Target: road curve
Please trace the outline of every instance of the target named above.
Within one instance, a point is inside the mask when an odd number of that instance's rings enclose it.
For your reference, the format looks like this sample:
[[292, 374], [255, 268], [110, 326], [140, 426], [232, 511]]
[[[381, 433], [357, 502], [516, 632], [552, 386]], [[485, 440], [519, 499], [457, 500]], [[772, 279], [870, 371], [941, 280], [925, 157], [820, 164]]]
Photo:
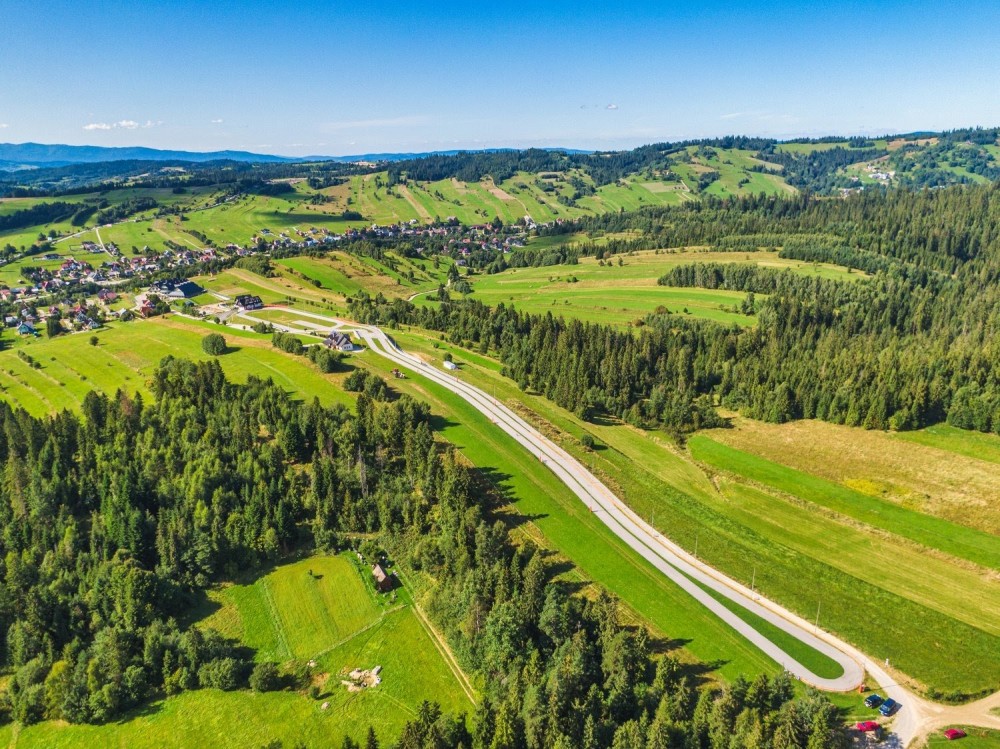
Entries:
[[[416, 357], [403, 351], [377, 327], [356, 325], [357, 334], [368, 344], [369, 349], [459, 395], [493, 420], [497, 426], [538, 457], [551, 470], [622, 540], [675, 583], [795, 677], [819, 689], [830, 691], [846, 691], [856, 688], [864, 679], [864, 669], [854, 657], [808, 630], [809, 625], [778, 613], [775, 606], [761, 606], [760, 598], [741, 585], [706, 566], [657, 532], [625, 505], [601, 482], [574, 458], [501, 403], [496, 402], [481, 390], [437, 369]], [[706, 588], [734, 602], [839, 664], [844, 673], [834, 679], [817, 675], [718, 601]]]
[[[832, 634], [814, 627], [811, 623], [708, 566], [662, 536], [625, 506], [581, 464], [507, 408], [482, 391], [404, 352], [378, 328], [295, 309], [296, 314], [328, 323], [345, 333], [355, 332], [367, 342], [370, 350], [460, 395], [541, 460], [582, 499], [613, 532], [697, 599], [789, 671], [821, 689], [853, 689], [863, 678], [862, 666], [884, 694], [902, 705], [891, 720], [890, 732], [880, 744], [888, 749], [902, 749], [918, 738], [951, 724], [1000, 729], [1000, 696], [1000, 692], [972, 704], [955, 706], [929, 702], [898, 682], [881, 663]], [[839, 679], [819, 679], [783, 651], [724, 608], [700, 587], [691, 585], [692, 579], [747, 608], [786, 632], [840, 662], [845, 672]], [[309, 332], [290, 326], [271, 322], [274, 328], [294, 333]], [[269, 322], [243, 312], [240, 316], [254, 322]]]

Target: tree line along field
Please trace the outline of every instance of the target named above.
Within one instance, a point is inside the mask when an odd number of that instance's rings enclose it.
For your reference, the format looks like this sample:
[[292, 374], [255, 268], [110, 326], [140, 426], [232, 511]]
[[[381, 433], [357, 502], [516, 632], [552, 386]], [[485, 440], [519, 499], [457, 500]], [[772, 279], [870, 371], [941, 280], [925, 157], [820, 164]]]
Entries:
[[[314, 661], [313, 675], [320, 694], [316, 699], [296, 692], [225, 692], [207, 688], [162, 699], [120, 722], [97, 726], [45, 722], [19, 730], [5, 725], [0, 740], [17, 747], [123, 746], [136, 747], [255, 746], [294, 739], [312, 746], [339, 745], [345, 736], [361, 742], [369, 725], [373, 725], [379, 738], [387, 742], [397, 737], [405, 722], [414, 718], [421, 703], [432, 696], [447, 712], [471, 712], [474, 706], [414, 612], [407, 592], [402, 588], [396, 601], [377, 595], [365, 577], [368, 569], [345, 555], [309, 557], [282, 565], [245, 583], [212, 590], [200, 626], [211, 627], [256, 649], [256, 660], [280, 663]], [[370, 689], [350, 693], [339, 681], [354, 668], [370, 669], [382, 665], [382, 683]]]
[[[809, 499], [741, 475], [739, 461], [710, 477], [688, 452], [679, 452], [658, 435], [611, 423], [584, 423], [540, 397], [519, 393], [511, 382], [498, 376], [499, 364], [453, 347], [433, 348], [431, 338], [410, 333], [399, 335], [403, 345], [436, 357], [451, 349], [464, 364], [463, 376], [509, 400], [522, 401], [563, 433], [565, 446], [581, 455], [622, 497], [690, 551], [697, 544], [701, 557], [748, 584], [753, 580], [761, 591], [811, 618], [818, 602], [815, 580], [823, 580], [822, 623], [875, 655], [885, 650], [893, 665], [921, 684], [942, 690], [974, 692], [997, 682], [990, 653], [997, 644], [991, 621], [995, 585], [954, 610], [946, 591], [983, 588], [981, 576], [963, 564], [927, 556], [921, 546], [818, 507]], [[580, 540], [580, 525], [588, 518], [573, 511], [573, 500], [549, 508], [520, 504], [521, 511], [547, 515], [532, 522], [552, 544], [575, 555], [586, 579], [596, 579], [619, 593], [640, 618], [669, 635], [690, 624], [695, 634], [703, 629], [705, 616], [672, 599], [665, 608], [664, 591], [645, 590], [628, 566], [609, 571], [608, 564], [622, 556]], [[501, 455], [518, 497], [559, 496], [559, 484], [538, 476], [519, 486], [522, 475], [532, 476], [532, 460], [517, 457], [490, 439], [490, 424], [466, 433], [477, 417], [418, 381], [408, 380], [393, 384], [431, 402], [445, 417], [443, 436], [462, 445], [467, 455], [478, 465], [495, 465]], [[892, 437], [898, 440], [937, 441], [933, 448], [995, 457], [998, 449], [993, 437], [938, 429]], [[115, 327], [101, 335], [118, 334], [125, 359], [135, 355], [124, 331], [142, 331], [144, 339], [159, 325], [188, 331], [187, 355], [200, 359], [200, 333], [214, 326], [175, 318]], [[332, 390], [308, 363], [273, 352], [286, 365], [272, 365], [292, 388], [327, 394]], [[43, 378], [50, 363], [41, 355], [43, 370], [22, 369], [22, 393], [37, 412], [62, 407], [48, 395], [56, 384]], [[77, 344], [71, 355], [90, 349], [82, 335], [55, 341], [34, 341], [25, 349], [33, 354], [47, 346]], [[288, 278], [272, 293], [292, 295], [304, 301], [321, 292]], [[749, 654], [731, 656], [723, 675], [762, 668]], [[229, 281], [234, 292], [246, 278], [267, 286], [277, 282], [236, 268]], [[179, 355], [172, 332], [144, 361], [151, 367], [164, 350]], [[609, 448], [592, 452], [582, 449], [575, 438], [587, 431]], [[253, 367], [270, 344], [259, 337], [246, 366]], [[907, 582], [906, 572], [914, 567], [931, 571], [917, 586]], [[739, 645], [721, 639], [715, 658], [742, 651]], [[238, 346], [256, 336], [230, 329], [223, 332]], [[139, 374], [134, 369], [99, 386], [114, 387]], [[223, 367], [235, 367], [242, 350], [222, 357]], [[696, 639], [689, 647], [703, 660], [712, 660]], [[363, 365], [388, 374], [387, 366], [369, 359]], [[816, 470], [809, 464], [795, 464], [798, 471]], [[911, 631], [913, 621], [921, 623], [917, 636]], [[668, 256], [650, 253], [650, 263]], [[103, 365], [112, 371], [119, 365], [105, 360]], [[307, 374], [314, 373], [315, 385], [309, 385]], [[593, 271], [618, 271], [618, 265]], [[960, 669], [951, 667], [957, 658], [964, 666]], [[15, 362], [9, 352], [0, 358]], [[804, 529], [789, 535], [787, 528]]]
[[[888, 658], [892, 669], [914, 686], [937, 693], [977, 693], [995, 690], [1000, 682], [1000, 666], [994, 657], [1000, 644], [1000, 592], [996, 584], [996, 568], [985, 563], [1000, 551], [996, 534], [984, 531], [996, 522], [995, 489], [982, 479], [994, 469], [1000, 438], [939, 427], [898, 436], [806, 421], [780, 427], [740, 419], [736, 430], [717, 430], [691, 438], [688, 448], [680, 449], [664, 436], [612, 421], [585, 422], [539, 395], [520, 391], [514, 383], [500, 375], [498, 363], [455, 345], [438, 343], [435, 336], [412, 331], [396, 335], [402, 345], [438, 363], [447, 352], [461, 365], [461, 377], [513, 405], [587, 465], [637, 512], [651, 521], [675, 542], [733, 577], [811, 620], [820, 612], [819, 623], [878, 659]], [[819, 485], [823, 490], [857, 490], [823, 478], [825, 460], [809, 446], [829, 440], [829, 450], [854, 454], [853, 466], [869, 464], [868, 473], [855, 478], [855, 486], [904, 486], [918, 479], [918, 466], [928, 465], [933, 473], [923, 491], [932, 497], [925, 505], [949, 502], [948, 488], [970, 483], [968, 502], [982, 507], [978, 519], [948, 527], [983, 542], [973, 546], [975, 562], [940, 550], [937, 536], [924, 537], [924, 544], [909, 538], [939, 520], [927, 506], [907, 510], [891, 532], [817, 502], [824, 496], [806, 491]], [[716, 464], [704, 462], [705, 447], [734, 439], [757, 452], [776, 450], [776, 441], [760, 435], [786, 427], [797, 432], [795, 438], [782, 440], [782, 456], [803, 470], [777, 474], [780, 480], [765, 484], [743, 456], [730, 454]], [[925, 450], [907, 472], [894, 466], [908, 443], [920, 443]], [[597, 450], [586, 450], [579, 440], [588, 433], [597, 441]], [[876, 498], [859, 492], [859, 501]]]
[[[694, 248], [688, 250], [642, 251], [616, 256], [604, 262], [592, 257], [580, 257], [578, 264], [519, 268], [511, 268], [497, 274], [482, 274], [471, 277], [473, 288], [472, 298], [490, 306], [503, 303], [531, 313], [560, 315], [590, 322], [629, 326], [663, 306], [672, 313], [745, 326], [754, 324], [756, 316], [742, 312], [740, 308], [747, 295], [743, 292], [695, 288], [676, 288], [657, 285], [657, 279], [672, 268], [694, 262], [707, 263], [753, 263], [763, 267], [791, 270], [800, 274], [829, 279], [861, 280], [866, 274], [829, 264], [816, 264], [780, 258], [776, 252], [715, 252]], [[435, 304], [433, 295], [413, 300], [420, 304]]]
[[[531, 539], [561, 551], [574, 566], [576, 579], [594, 583], [620, 594], [630, 615], [666, 641], [688, 642], [680, 657], [712, 665], [714, 675], [730, 680], [742, 673], [777, 672], [777, 666], [727, 627], [706, 614], [701, 607], [620, 542], [582, 506], [554, 476], [479, 413], [449, 393], [414, 379], [392, 381], [389, 364], [380, 359], [355, 355], [351, 361], [381, 375], [399, 389], [428, 402], [441, 417], [440, 435], [460, 447], [473, 464], [483, 467], [516, 501], [516, 513], [538, 517], [532, 523], [542, 534]], [[111, 392], [120, 387], [148, 395], [147, 377], [161, 357], [168, 354], [200, 360], [208, 358], [199, 346], [204, 334], [214, 329], [224, 333], [232, 350], [219, 359], [226, 373], [240, 381], [250, 374], [272, 378], [283, 388], [304, 398], [319, 397], [321, 402], [352, 402], [338, 384], [345, 375], [320, 375], [305, 358], [289, 356], [270, 346], [270, 337], [175, 316], [115, 325], [101, 334], [98, 347], [90, 347], [85, 336], [71, 336], [51, 341], [41, 340], [20, 344], [42, 367], [36, 370], [9, 352], [0, 353], [0, 361], [12, 363], [16, 371], [7, 394], [38, 415], [65, 408], [75, 409], [89, 387]], [[280, 312], [282, 323], [296, 318], [293, 310]], [[818, 655], [807, 651], [800, 655], [806, 663]], [[48, 394], [57, 388], [62, 397], [57, 401]], [[825, 667], [821, 657], [814, 666], [818, 669]], [[266, 309], [260, 317], [270, 319], [271, 311]]]

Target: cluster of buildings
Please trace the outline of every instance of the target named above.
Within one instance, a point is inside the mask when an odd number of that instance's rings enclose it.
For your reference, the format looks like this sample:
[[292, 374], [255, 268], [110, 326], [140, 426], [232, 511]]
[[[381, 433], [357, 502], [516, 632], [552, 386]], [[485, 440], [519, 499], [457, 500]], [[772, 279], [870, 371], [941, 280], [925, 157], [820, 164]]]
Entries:
[[104, 326], [101, 317], [103, 312], [85, 304], [79, 303], [74, 305], [65, 303], [61, 305], [51, 305], [45, 309], [32, 307], [28, 305], [21, 307], [16, 314], [9, 314], [4, 316], [4, 325], [9, 328], [15, 328], [17, 333], [22, 336], [26, 335], [39, 336], [38, 325], [52, 316], [60, 319], [60, 326], [65, 330], [95, 330]]

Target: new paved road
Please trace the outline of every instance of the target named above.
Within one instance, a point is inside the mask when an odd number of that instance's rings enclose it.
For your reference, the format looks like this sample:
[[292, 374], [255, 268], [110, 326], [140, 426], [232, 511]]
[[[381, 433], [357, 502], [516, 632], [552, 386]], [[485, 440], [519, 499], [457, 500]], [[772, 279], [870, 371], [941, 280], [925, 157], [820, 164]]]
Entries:
[[[485, 393], [401, 350], [378, 328], [357, 326], [358, 335], [366, 341], [370, 349], [458, 394], [492, 419], [501, 429], [542, 460], [615, 534], [680, 587], [797, 678], [818, 688], [831, 691], [846, 691], [856, 687], [863, 681], [864, 671], [859, 662], [798, 624], [788, 620], [760, 604], [750, 591], [703, 565], [682, 549], [662, 536], [615, 497], [610, 490], [574, 458], [501, 403], [496, 402]], [[726, 597], [841, 665], [842, 674], [833, 678], [817, 675], [734, 613], [707, 591]]]
[[[1000, 707], [1000, 693], [970, 705], [955, 707], [927, 702], [896, 681], [881, 664], [835, 636], [818, 629], [795, 614], [766, 599], [697, 560], [639, 518], [580, 463], [509, 409], [482, 391], [404, 351], [377, 327], [359, 325], [296, 309], [295, 314], [328, 323], [345, 332], [355, 331], [373, 352], [456, 393], [492, 419], [496, 425], [545, 463], [616, 535], [706, 607], [795, 676], [820, 689], [844, 692], [860, 685], [865, 671], [880, 685], [882, 693], [901, 703], [884, 746], [899, 748], [908, 746], [914, 739], [947, 725], [962, 724], [1000, 729], [1000, 717], [991, 711]], [[818, 676], [718, 602], [706, 589], [734, 602], [840, 664], [843, 674], [835, 679]], [[310, 332], [275, 323], [275, 328], [296, 332]], [[261, 320], [246, 313], [240, 316], [256, 322]]]

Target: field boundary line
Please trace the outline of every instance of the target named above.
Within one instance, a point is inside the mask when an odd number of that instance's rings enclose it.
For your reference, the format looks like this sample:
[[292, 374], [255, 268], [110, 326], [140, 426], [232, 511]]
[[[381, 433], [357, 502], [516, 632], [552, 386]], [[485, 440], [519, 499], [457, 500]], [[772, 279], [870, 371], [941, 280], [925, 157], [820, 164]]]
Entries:
[[279, 645], [288, 660], [293, 659], [294, 655], [289, 644], [277, 608], [265, 577], [261, 581], [261, 586], [265, 603], [272, 618]]
[[386, 610], [377, 619], [346, 637], [338, 641], [326, 648], [314, 654], [311, 659], [318, 659], [372, 629], [384, 623], [384, 622], [389, 615], [406, 608], [406, 604], [401, 604], [397, 606]]
[[[429, 620], [415, 599], [412, 606], [417, 618], [434, 643], [436, 648], [440, 652], [473, 706], [479, 706], [470, 681], [462, 669], [446, 641]], [[397, 568], [397, 577], [400, 572]]]

